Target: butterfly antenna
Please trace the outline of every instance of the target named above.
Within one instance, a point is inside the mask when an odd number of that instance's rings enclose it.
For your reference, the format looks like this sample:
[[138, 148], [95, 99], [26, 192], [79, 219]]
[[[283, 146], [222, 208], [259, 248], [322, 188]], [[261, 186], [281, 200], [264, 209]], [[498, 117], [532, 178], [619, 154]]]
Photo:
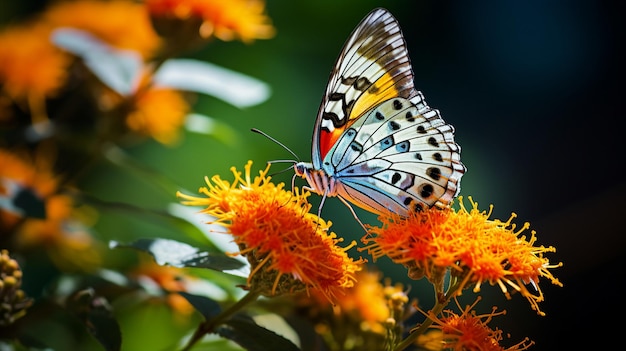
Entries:
[[[291, 150], [282, 143], [277, 140], [266, 133], [260, 130], [255, 128], [251, 128], [251, 131], [261, 135], [267, 138], [280, 146], [289, 152], [294, 157], [296, 161], [299, 161], [299, 157]], [[284, 160], [279, 160], [275, 162], [284, 162]]]
[[292, 165], [288, 167], [283, 169], [276, 172], [270, 173], [269, 176], [273, 176], [272, 177], [276, 175], [281, 174], [290, 170], [291, 169], [293, 169], [295, 164], [293, 160], [270, 160], [272, 161], [267, 161], [268, 164], [271, 164], [284, 162], [288, 162], [292, 163]]

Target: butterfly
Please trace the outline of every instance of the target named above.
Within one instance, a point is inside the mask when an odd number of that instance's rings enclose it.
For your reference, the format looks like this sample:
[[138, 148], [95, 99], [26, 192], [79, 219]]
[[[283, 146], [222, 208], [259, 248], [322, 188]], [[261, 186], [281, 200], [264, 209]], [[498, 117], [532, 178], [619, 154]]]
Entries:
[[345, 44], [333, 69], [315, 121], [312, 143], [312, 162], [297, 162], [294, 167], [296, 175], [306, 179], [309, 190], [322, 196], [322, 204], [326, 197], [338, 197], [351, 209], [349, 202], [378, 215], [393, 213], [406, 217], [412, 212], [435, 206], [447, 207], [460, 190], [460, 180], [466, 169], [460, 161], [460, 147], [454, 142], [454, 128], [442, 119], [438, 110], [430, 108], [426, 103], [422, 94], [414, 88], [414, 77], [406, 45], [398, 22], [386, 9], [378, 8], [368, 14], [355, 29]]

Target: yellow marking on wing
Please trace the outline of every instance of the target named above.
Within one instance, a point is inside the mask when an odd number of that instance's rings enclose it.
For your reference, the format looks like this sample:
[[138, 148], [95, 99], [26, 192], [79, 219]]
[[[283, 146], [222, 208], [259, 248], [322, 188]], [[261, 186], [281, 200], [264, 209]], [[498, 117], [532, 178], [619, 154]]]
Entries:
[[348, 125], [352, 124], [356, 118], [380, 103], [387, 100], [398, 96], [398, 91], [395, 86], [395, 82], [393, 78], [389, 73], [386, 73], [378, 79], [373, 85], [360, 95], [358, 99], [353, 106], [349, 116]]

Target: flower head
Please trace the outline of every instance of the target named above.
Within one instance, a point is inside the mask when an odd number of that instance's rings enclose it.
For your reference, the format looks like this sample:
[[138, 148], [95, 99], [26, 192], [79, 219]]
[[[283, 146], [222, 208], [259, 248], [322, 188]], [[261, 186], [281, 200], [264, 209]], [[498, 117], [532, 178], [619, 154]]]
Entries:
[[[26, 249], [44, 249], [55, 264], [67, 269], [89, 270], [96, 267], [100, 262], [100, 254], [98, 245], [88, 231], [86, 224], [92, 216], [87, 208], [83, 211], [77, 210], [71, 197], [59, 191], [59, 180], [51, 169], [50, 159], [43, 153], [37, 154], [34, 158], [0, 149], [0, 219], [0, 232], [13, 233], [13, 239], [18, 247]], [[28, 199], [25, 206], [18, 206], [20, 200]], [[38, 205], [42, 206], [40, 215], [36, 215]]]
[[405, 318], [409, 299], [401, 284], [391, 285], [387, 279], [383, 284], [379, 271], [363, 270], [356, 273], [356, 281], [353, 287], [345, 290], [344, 294], [338, 296], [333, 301], [329, 301], [323, 294], [315, 290], [308, 294], [301, 294], [295, 300], [297, 314], [313, 323], [317, 333], [331, 345], [351, 345], [352, 349], [365, 350], [382, 350], [390, 334], [395, 334], [395, 330]]
[[[450, 310], [443, 311], [443, 316], [438, 318], [431, 314], [427, 316], [435, 322], [433, 326], [433, 335], [443, 350], [464, 351], [520, 351], [528, 349], [534, 343], [527, 338], [516, 344], [510, 347], [506, 348], [500, 345], [501, 341], [503, 340], [502, 331], [498, 329], [493, 329], [487, 325], [493, 318], [500, 315], [504, 315], [507, 311], [497, 311], [495, 306], [490, 313], [480, 315], [473, 309], [477, 303], [479, 298], [475, 303], [465, 308], [460, 315]], [[432, 344], [435, 340], [423, 340], [422, 341]], [[440, 329], [439, 333], [435, 332]]]
[[5, 326], [11, 324], [26, 313], [26, 309], [32, 304], [32, 299], [26, 297], [24, 291], [20, 289], [22, 280], [22, 271], [17, 261], [11, 258], [8, 251], [4, 249], [0, 251], [0, 326]]
[[251, 180], [250, 170], [253, 163], [249, 162], [245, 167], [245, 175], [232, 169], [235, 179], [232, 183], [215, 176], [211, 179], [205, 178], [207, 186], [198, 191], [206, 197], [198, 197], [177, 193], [185, 205], [205, 206], [204, 212], [216, 218], [211, 223], [219, 224], [226, 228], [240, 248], [239, 254], [244, 255], [251, 264], [252, 271], [248, 279], [249, 287], [266, 295], [273, 295], [318, 289], [330, 298], [334, 297], [344, 289], [353, 285], [355, 280], [354, 273], [360, 269], [363, 260], [355, 261], [348, 256], [346, 251], [357, 243], [344, 248], [337, 246], [342, 240], [333, 233], [328, 231], [331, 224], [308, 212], [311, 206], [306, 200], [310, 193], [291, 192], [284, 190], [284, 183], [274, 184], [268, 176], [269, 166], [256, 177]]
[[148, 16], [143, 5], [127, 0], [114, 0], [108, 1], [88, 0], [58, 2], [43, 13], [43, 19], [55, 28], [64, 27], [70, 27], [86, 31], [113, 46], [122, 49], [134, 50], [146, 58], [151, 57], [161, 45], [160, 39], [152, 27]]
[[[537, 303], [543, 300], [543, 295], [538, 285], [540, 276], [549, 279], [553, 284], [562, 285], [549, 270], [561, 265], [552, 263], [542, 254], [555, 251], [555, 247], [534, 246], [536, 239], [535, 232], [531, 230], [529, 238], [521, 234], [530, 227], [526, 222], [519, 231], [512, 222], [515, 213], [505, 222], [489, 219], [490, 213], [478, 210], [478, 204], [469, 199], [472, 207], [469, 211], [460, 199], [460, 210], [431, 208], [414, 214], [405, 219], [398, 216], [380, 217], [384, 226], [371, 228], [369, 236], [362, 239], [369, 245], [365, 248], [372, 254], [375, 259], [386, 255], [395, 262], [403, 264], [409, 268], [409, 275], [413, 278], [426, 277], [434, 283], [440, 283], [448, 269], [452, 276], [460, 280], [461, 288], [473, 285], [476, 293], [484, 282], [499, 286], [506, 296], [510, 296], [508, 288], [513, 288], [528, 299], [533, 309], [542, 314]], [[525, 285], [530, 283], [537, 289], [536, 293], [530, 292]]]
[[164, 299], [171, 308], [179, 314], [187, 316], [191, 314], [194, 310], [193, 306], [181, 295], [176, 292], [184, 292], [188, 290], [187, 286], [189, 281], [195, 278], [186, 274], [182, 268], [160, 265], [156, 263], [151, 259], [143, 259], [136, 268], [128, 274], [137, 280], [143, 285], [149, 288], [156, 286], [164, 293]]
[[323, 323], [334, 317], [341, 323], [348, 325], [355, 325], [357, 329], [355, 333], [373, 332], [379, 334], [385, 335], [385, 324], [389, 318], [393, 317], [396, 301], [405, 298], [404, 303], [408, 302], [408, 298], [403, 290], [402, 285], [385, 285], [381, 283], [381, 275], [377, 272], [364, 270], [356, 273], [356, 282], [352, 288], [346, 289], [345, 294], [340, 295], [331, 303], [323, 294], [314, 292], [298, 300], [298, 304], [312, 310], [312, 314], [324, 317]]
[[[59, 181], [55, 175], [51, 170], [51, 166], [47, 157], [39, 157], [34, 160], [25, 153], [19, 153], [0, 148], [0, 181], [0, 198], [2, 206], [0, 206], [0, 230], [6, 231], [10, 231], [21, 221], [22, 217], [26, 215], [19, 206], [15, 206], [15, 200], [19, 194], [30, 195], [36, 200], [45, 201], [44, 199], [53, 199], [58, 188]], [[44, 213], [34, 217], [46, 217], [45, 211]]]
[[40, 122], [47, 119], [46, 99], [59, 94], [67, 81], [72, 61], [71, 56], [54, 46], [51, 40], [51, 36], [54, 30], [65, 26], [86, 31], [114, 47], [136, 51], [145, 58], [153, 57], [162, 42], [152, 27], [144, 7], [129, 0], [98, 1], [94, 0], [58, 2], [27, 23], [8, 27], [0, 32], [0, 96], [5, 95], [18, 104], [20, 108], [29, 112], [33, 122]]
[[144, 79], [144, 83], [138, 88], [133, 100], [132, 105], [125, 121], [127, 127], [132, 131], [141, 135], [147, 135], [164, 144], [171, 144], [178, 140], [180, 129], [184, 122], [186, 116], [189, 111], [189, 105], [180, 92], [172, 89], [153, 86], [148, 86], [148, 81]]
[[[260, 0], [233, 0], [229, 1], [211, 0], [144, 0], [154, 22], [164, 24], [163, 19], [171, 19], [175, 21], [191, 21], [198, 24], [197, 33], [203, 38], [215, 37], [219, 39], [227, 41], [235, 39], [239, 39], [245, 42], [250, 42], [255, 39], [267, 39], [272, 37], [275, 31], [264, 11], [265, 9], [264, 2]], [[157, 29], [165, 27], [161, 24]]]
[[11, 99], [22, 102], [37, 100], [37, 103], [43, 103], [44, 99], [56, 94], [66, 81], [68, 67], [70, 63], [69, 57], [51, 44], [49, 38], [51, 31], [50, 26], [37, 22], [12, 26], [0, 31], [0, 86]]

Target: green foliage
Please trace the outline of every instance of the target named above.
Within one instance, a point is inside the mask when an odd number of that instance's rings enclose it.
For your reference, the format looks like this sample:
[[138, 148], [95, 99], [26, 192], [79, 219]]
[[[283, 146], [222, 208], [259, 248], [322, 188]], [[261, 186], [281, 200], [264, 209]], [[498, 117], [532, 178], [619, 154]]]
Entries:
[[274, 350], [299, 351], [298, 347], [288, 340], [271, 331], [259, 326], [251, 319], [244, 316], [235, 316], [216, 329], [217, 334], [235, 342], [241, 346], [246, 350], [251, 351], [267, 351]]
[[128, 244], [122, 244], [115, 242], [110, 243], [110, 248], [121, 248], [126, 247], [149, 253], [159, 265], [169, 265], [177, 267], [203, 268], [212, 269], [217, 271], [234, 270], [242, 268], [245, 265], [240, 261], [219, 253], [210, 253], [199, 249], [190, 245], [172, 240], [164, 239], [140, 239]]

